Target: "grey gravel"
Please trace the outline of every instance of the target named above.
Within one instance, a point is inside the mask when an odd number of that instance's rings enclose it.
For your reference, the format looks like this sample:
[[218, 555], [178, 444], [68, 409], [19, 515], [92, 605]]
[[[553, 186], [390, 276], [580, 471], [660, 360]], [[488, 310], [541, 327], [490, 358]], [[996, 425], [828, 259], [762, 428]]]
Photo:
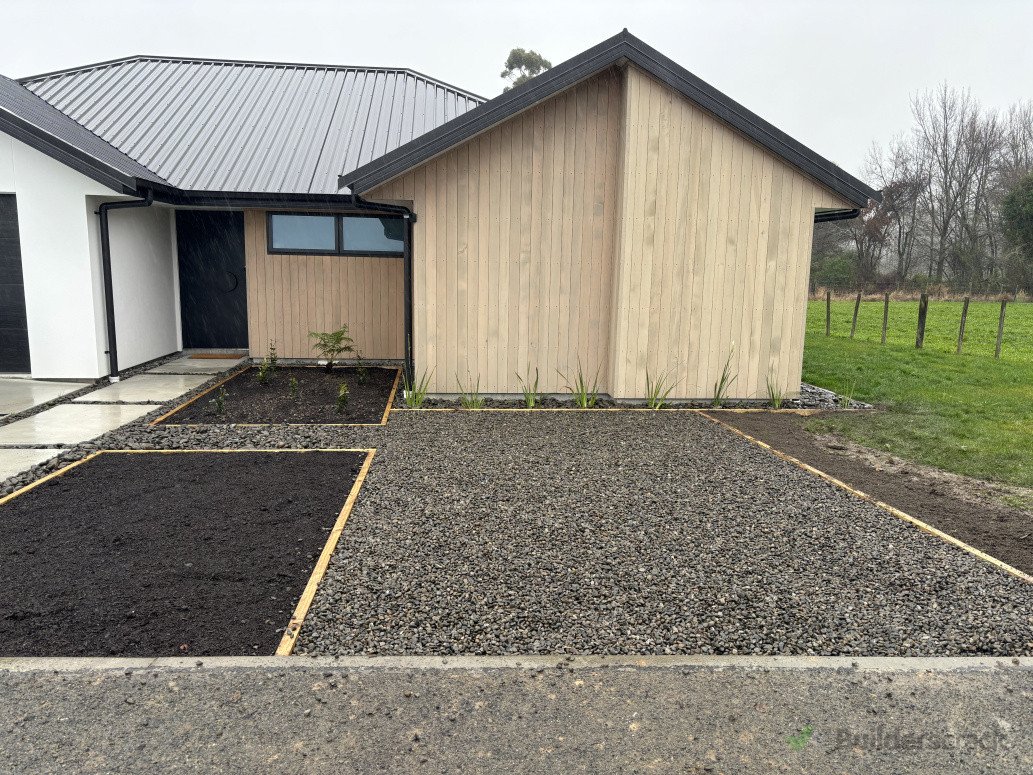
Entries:
[[395, 411], [386, 427], [349, 428], [278, 426], [145, 427], [160, 410], [140, 421], [69, 451], [20, 479], [25, 481], [98, 448], [246, 448], [377, 447], [373, 465], [300, 636], [298, 653], [333, 654], [703, 653], [890, 655], [1033, 655], [1033, 587], [804, 472], [692, 413], [459, 413]]
[[[1033, 767], [1033, 670], [1023, 667], [971, 671], [882, 673], [848, 669], [817, 669], [585, 667], [577, 661], [543, 669], [451, 669], [347, 668], [286, 659], [282, 667], [121, 670], [68, 672], [0, 673], [0, 691], [5, 705], [0, 737], [4, 773], [305, 773], [505, 772], [510, 773], [806, 773], [816, 775], [851, 773], [966, 773], [1029, 773]], [[789, 743], [806, 726], [813, 732], [802, 746]]]

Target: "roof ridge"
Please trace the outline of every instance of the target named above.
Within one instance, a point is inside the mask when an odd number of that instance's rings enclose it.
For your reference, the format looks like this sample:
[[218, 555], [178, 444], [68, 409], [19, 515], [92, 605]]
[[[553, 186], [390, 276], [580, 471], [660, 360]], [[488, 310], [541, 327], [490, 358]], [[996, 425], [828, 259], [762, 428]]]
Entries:
[[488, 99], [473, 92], [407, 67], [351, 65], [320, 63], [306, 63], [264, 60], [228, 59], [147, 54], [136, 54], [22, 77], [15, 80], [22, 86], [62, 76], [82, 73], [138, 62], [161, 62], [237, 66], [274, 67], [344, 71], [353, 71], [405, 73], [479, 101], [484, 102]]

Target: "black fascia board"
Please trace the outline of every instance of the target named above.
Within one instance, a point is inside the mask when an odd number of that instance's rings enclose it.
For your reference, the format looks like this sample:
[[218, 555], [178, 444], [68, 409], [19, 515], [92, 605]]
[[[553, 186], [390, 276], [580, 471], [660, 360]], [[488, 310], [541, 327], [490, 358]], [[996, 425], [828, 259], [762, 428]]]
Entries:
[[114, 190], [129, 195], [137, 195], [140, 189], [140, 180], [119, 171], [78, 148], [57, 138], [36, 126], [0, 108], [0, 131], [5, 133], [84, 175]]
[[353, 193], [362, 194], [542, 101], [613, 65], [630, 62], [693, 101], [722, 121], [809, 175], [859, 207], [867, 206], [869, 199], [881, 200], [880, 194], [697, 77], [625, 30], [563, 63], [365, 165], [338, 177], [340, 188], [350, 187]]

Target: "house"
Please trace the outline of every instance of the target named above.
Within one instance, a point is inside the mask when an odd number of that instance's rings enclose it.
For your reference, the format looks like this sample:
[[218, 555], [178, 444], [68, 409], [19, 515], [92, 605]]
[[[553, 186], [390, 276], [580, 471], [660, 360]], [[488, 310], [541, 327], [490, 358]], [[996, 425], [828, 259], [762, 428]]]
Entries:
[[726, 364], [734, 376], [731, 397], [763, 397], [772, 377], [791, 396], [799, 390], [811, 238], [815, 221], [854, 217], [877, 193], [625, 31], [490, 101], [410, 70], [187, 59], [138, 56], [0, 83], [0, 369], [53, 378], [103, 376], [183, 348], [245, 349], [261, 357], [273, 341], [283, 358], [311, 358], [310, 332], [348, 324], [364, 358], [397, 360], [429, 378], [432, 393], [456, 393], [458, 380], [475, 382], [487, 393], [518, 393], [519, 377], [538, 372], [542, 391], [557, 392], [578, 368], [616, 398], [642, 397], [647, 375], [667, 374], [676, 385], [671, 397], [706, 398]]

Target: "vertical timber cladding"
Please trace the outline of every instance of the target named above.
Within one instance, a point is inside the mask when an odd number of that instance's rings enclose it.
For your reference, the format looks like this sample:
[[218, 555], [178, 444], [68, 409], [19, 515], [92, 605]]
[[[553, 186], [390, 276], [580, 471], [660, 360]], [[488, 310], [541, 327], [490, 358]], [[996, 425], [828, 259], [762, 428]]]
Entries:
[[708, 398], [729, 354], [733, 352], [730, 397], [763, 397], [771, 373], [789, 396], [798, 393], [814, 208], [852, 206], [634, 66], [598, 74], [366, 194], [369, 200], [410, 201], [418, 216], [414, 238], [414, 342], [417, 371], [431, 374], [431, 392], [454, 393], [459, 379], [479, 382], [482, 392], [519, 393], [517, 375], [538, 368], [543, 392], [562, 392], [565, 384], [556, 371], [570, 373], [580, 361], [588, 378], [598, 374], [600, 389], [619, 398], [643, 397], [646, 373], [668, 373], [675, 384], [671, 398]]
[[334, 330], [346, 323], [359, 353], [367, 359], [400, 359], [404, 356], [403, 262], [401, 258], [322, 255], [268, 254], [266, 235], [266, 210], [245, 210], [245, 244], [247, 279], [249, 349], [253, 357], [266, 355], [270, 342], [275, 342], [280, 358], [315, 358], [309, 332]]
[[432, 392], [456, 393], [457, 379], [477, 381], [484, 392], [517, 393], [521, 389], [516, 377], [538, 369], [541, 391], [562, 392], [563, 381], [556, 371], [572, 372], [580, 361], [589, 378], [598, 372], [601, 390], [607, 390], [615, 224], [617, 219], [617, 162], [620, 126], [621, 74], [610, 69], [567, 90], [366, 194], [369, 200], [411, 201], [418, 216], [414, 231], [414, 342], [416, 370], [430, 374]]
[[732, 398], [766, 397], [769, 374], [789, 396], [799, 394], [814, 208], [853, 206], [640, 70], [630, 66], [626, 81], [621, 189], [623, 214], [619, 228], [612, 345], [611, 388], [615, 396], [643, 396], [645, 375], [668, 372], [677, 383], [672, 395], [689, 398], [709, 397], [731, 353], [731, 373], [737, 376], [728, 393]]

